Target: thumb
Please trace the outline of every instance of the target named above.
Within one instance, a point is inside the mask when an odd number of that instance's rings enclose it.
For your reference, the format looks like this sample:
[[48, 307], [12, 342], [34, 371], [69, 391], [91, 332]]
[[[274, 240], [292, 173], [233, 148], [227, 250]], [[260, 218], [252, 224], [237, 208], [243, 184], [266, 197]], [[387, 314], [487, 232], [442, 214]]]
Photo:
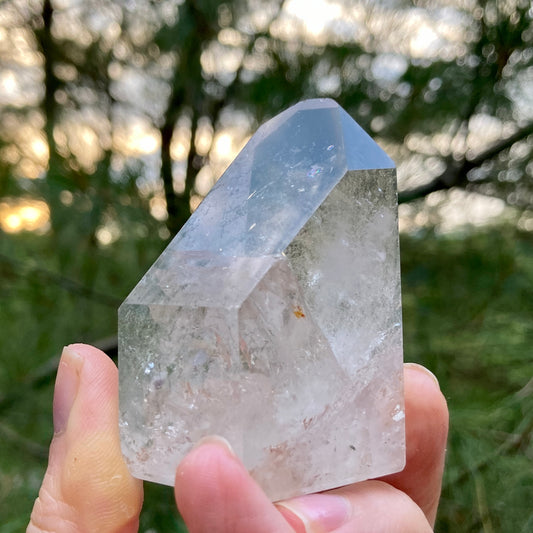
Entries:
[[129, 533], [138, 531], [138, 521], [142, 500], [142, 483], [131, 476], [121, 455], [118, 428], [118, 372], [112, 361], [101, 351], [89, 346], [79, 344], [66, 347], [62, 353], [57, 375], [54, 396], [54, 435], [50, 448], [48, 467], [37, 499], [34, 506], [27, 533], [53, 531], [58, 533], [94, 531], [101, 533]]

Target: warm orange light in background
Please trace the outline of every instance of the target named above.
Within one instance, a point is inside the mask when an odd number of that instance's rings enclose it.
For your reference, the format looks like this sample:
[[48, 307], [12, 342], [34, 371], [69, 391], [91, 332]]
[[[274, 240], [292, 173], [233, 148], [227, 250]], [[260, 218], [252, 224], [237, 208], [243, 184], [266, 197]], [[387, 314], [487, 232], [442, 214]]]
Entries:
[[11, 93], [15, 92], [18, 88], [18, 84], [17, 79], [14, 73], [10, 70], [5, 70], [0, 76], [0, 85], [5, 92]]
[[30, 145], [31, 149], [35, 155], [37, 157], [41, 160], [48, 160], [49, 154], [48, 146], [45, 140], [40, 137], [36, 137], [32, 139]]
[[7, 233], [16, 233], [22, 231], [41, 231], [47, 228], [49, 221], [49, 210], [48, 206], [44, 201], [28, 199], [13, 199], [5, 198], [0, 204], [0, 226], [3, 231]]
[[151, 154], [158, 150], [160, 146], [160, 139], [158, 131], [146, 121], [133, 122], [133, 124], [123, 127], [116, 128], [113, 139], [113, 145], [117, 151], [127, 156], [139, 156]]
[[225, 132], [217, 135], [215, 143], [215, 149], [217, 156], [221, 159], [231, 159], [234, 151], [233, 146], [233, 138], [231, 134]]

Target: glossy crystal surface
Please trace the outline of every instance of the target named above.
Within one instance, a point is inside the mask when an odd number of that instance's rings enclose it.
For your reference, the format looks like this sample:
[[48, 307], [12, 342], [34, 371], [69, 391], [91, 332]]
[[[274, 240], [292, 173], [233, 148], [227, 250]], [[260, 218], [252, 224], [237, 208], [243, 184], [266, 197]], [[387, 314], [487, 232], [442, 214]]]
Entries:
[[402, 365], [401, 310], [395, 164], [343, 109], [331, 100], [308, 100], [287, 110], [260, 127], [179, 233], [119, 308], [120, 427], [123, 452], [134, 476], [161, 483], [173, 484], [175, 467], [196, 441], [209, 434], [223, 435], [272, 500], [323, 490], [401, 470], [405, 461]]

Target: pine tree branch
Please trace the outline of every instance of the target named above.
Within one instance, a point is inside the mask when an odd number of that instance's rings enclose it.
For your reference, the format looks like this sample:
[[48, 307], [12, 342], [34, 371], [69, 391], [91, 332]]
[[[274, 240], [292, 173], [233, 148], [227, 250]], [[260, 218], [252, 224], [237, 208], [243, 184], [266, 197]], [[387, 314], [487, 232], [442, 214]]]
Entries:
[[48, 456], [48, 449], [40, 444], [22, 435], [11, 427], [0, 421], [0, 435], [4, 441], [11, 444], [14, 448], [18, 448], [24, 453], [35, 457], [39, 459], [46, 459]]
[[456, 161], [451, 157], [447, 158], [447, 165], [445, 171], [428, 183], [416, 188], [409, 190], [400, 192], [398, 196], [399, 203], [405, 203], [422, 198], [433, 192], [441, 190], [445, 190], [455, 187], [465, 187], [469, 182], [468, 177], [468, 173], [475, 168], [479, 167], [484, 163], [494, 158], [517, 142], [524, 140], [533, 133], [533, 123], [529, 123], [507, 138], [494, 144], [487, 149], [471, 159], [467, 159], [466, 155], [462, 161]]
[[116, 308], [120, 305], [121, 300], [113, 296], [96, 291], [83, 285], [77, 281], [43, 268], [30, 265], [22, 261], [12, 258], [0, 253], [0, 262], [8, 264], [11, 268], [13, 274], [19, 277], [34, 278], [40, 278], [48, 283], [52, 283], [66, 291], [91, 300], [103, 305]]
[[[21, 381], [15, 384], [5, 393], [0, 392], [0, 413], [14, 405], [22, 398], [26, 397], [32, 394], [35, 390], [50, 384], [56, 374], [60, 358], [60, 355], [53, 355], [32, 371], [27, 374]], [[118, 348], [117, 335], [90, 342], [90, 343], [107, 354], [110, 358], [116, 362]]]

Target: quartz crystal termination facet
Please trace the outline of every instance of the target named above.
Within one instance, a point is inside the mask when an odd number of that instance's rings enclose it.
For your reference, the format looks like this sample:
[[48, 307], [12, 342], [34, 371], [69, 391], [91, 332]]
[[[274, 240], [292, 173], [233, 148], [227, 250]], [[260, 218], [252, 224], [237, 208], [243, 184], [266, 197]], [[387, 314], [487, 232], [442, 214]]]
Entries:
[[227, 439], [250, 472], [272, 500], [323, 490], [402, 470], [405, 460], [402, 361], [402, 337], [395, 164], [343, 109], [331, 100], [307, 100], [289, 109], [262, 125], [171, 243], [119, 308], [120, 429], [123, 452], [134, 476], [172, 486], [176, 466], [198, 439], [216, 433]]

